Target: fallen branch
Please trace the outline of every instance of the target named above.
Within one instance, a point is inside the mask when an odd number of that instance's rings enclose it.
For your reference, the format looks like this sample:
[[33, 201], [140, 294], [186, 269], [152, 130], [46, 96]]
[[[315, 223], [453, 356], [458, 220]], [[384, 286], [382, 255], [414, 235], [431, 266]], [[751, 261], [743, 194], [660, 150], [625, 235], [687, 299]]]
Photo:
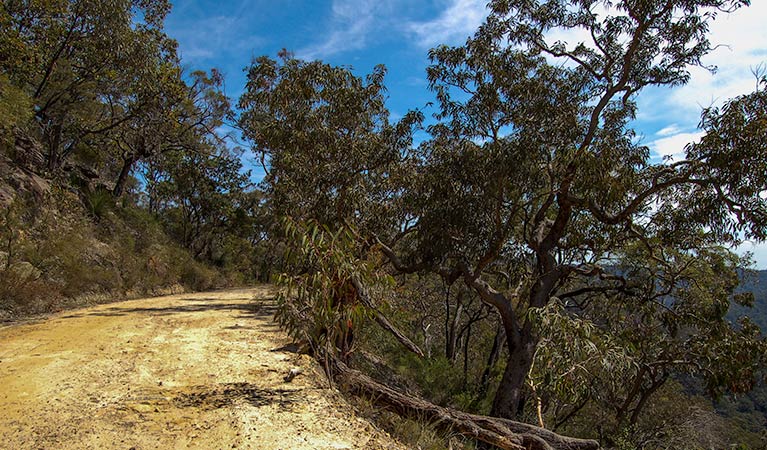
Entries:
[[334, 379], [343, 388], [357, 395], [365, 396], [404, 417], [421, 420], [426, 419], [440, 428], [452, 431], [506, 450], [594, 450], [600, 448], [596, 441], [565, 437], [545, 429], [530, 425], [509, 420], [471, 414], [449, 408], [441, 407], [421, 399], [406, 395], [379, 383], [361, 372], [351, 369], [338, 359], [330, 357], [327, 366], [332, 368]]
[[390, 333], [407, 349], [420, 357], [424, 357], [423, 351], [405, 335], [391, 323], [377, 308], [375, 304], [368, 294], [367, 291], [360, 281], [353, 277], [352, 278], [352, 283], [356, 290], [357, 294], [363, 305], [373, 312], [374, 320], [383, 328]]

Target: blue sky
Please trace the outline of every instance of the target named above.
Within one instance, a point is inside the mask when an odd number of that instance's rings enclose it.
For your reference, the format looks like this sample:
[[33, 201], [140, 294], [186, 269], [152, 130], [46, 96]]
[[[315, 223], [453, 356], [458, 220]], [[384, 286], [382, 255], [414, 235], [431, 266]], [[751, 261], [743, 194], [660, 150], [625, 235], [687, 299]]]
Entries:
[[[275, 57], [279, 49], [286, 48], [302, 59], [321, 59], [332, 64], [351, 66], [360, 76], [369, 73], [375, 64], [384, 64], [388, 69], [386, 85], [389, 91], [388, 106], [395, 120], [410, 109], [422, 107], [435, 98], [427, 89], [425, 78], [428, 49], [439, 44], [461, 44], [476, 28], [486, 16], [485, 0], [335, 0], [319, 1], [297, 0], [178, 0], [166, 22], [167, 33], [178, 40], [182, 63], [188, 70], [219, 68], [226, 77], [226, 93], [236, 101], [245, 85], [244, 69], [253, 57], [264, 55]], [[728, 98], [752, 91], [756, 85], [751, 69], [767, 60], [767, 0], [754, 0], [753, 5], [728, 15], [720, 14], [711, 26], [710, 39], [718, 48], [703, 61], [718, 68], [716, 75], [699, 68], [693, 68], [690, 84], [674, 89], [649, 89], [639, 95], [639, 113], [635, 127], [656, 156], [673, 156], [682, 152], [685, 144], [701, 137], [697, 127], [702, 107], [720, 104]], [[745, 243], [740, 250], [754, 252], [759, 268], [767, 268], [767, 246]], [[582, 40], [583, 36], [562, 34], [555, 37], [572, 44]]]

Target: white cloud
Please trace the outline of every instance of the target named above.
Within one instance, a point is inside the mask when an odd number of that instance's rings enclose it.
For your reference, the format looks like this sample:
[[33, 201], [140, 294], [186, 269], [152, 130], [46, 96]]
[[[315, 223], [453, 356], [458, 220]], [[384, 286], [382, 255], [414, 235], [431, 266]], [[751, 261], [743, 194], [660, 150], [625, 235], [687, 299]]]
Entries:
[[752, 241], [746, 241], [739, 246], [735, 250], [738, 254], [742, 255], [747, 252], [752, 254], [756, 269], [763, 270], [767, 269], [767, 243], [756, 243]]
[[731, 14], [720, 14], [711, 25], [709, 37], [712, 44], [718, 47], [702, 61], [706, 64], [718, 67], [717, 73], [713, 74], [701, 68], [696, 68], [691, 72], [692, 76], [689, 85], [673, 90], [670, 102], [699, 113], [700, 109], [698, 105], [707, 106], [711, 104], [720, 104], [726, 99], [752, 91], [755, 86], [755, 78], [751, 72], [752, 68], [767, 60], [767, 28], [764, 24], [767, 13], [767, 2], [763, 1], [755, 2], [749, 7], [742, 8]]
[[675, 159], [684, 154], [684, 150], [686, 145], [691, 143], [698, 142], [705, 133], [699, 131], [697, 132], [687, 132], [672, 134], [653, 141], [649, 144], [649, 148], [654, 152], [656, 156], [665, 157], [669, 157]]
[[719, 69], [714, 74], [702, 67], [693, 67], [690, 71], [691, 77], [689, 83], [683, 86], [671, 89], [663, 88], [653, 88], [640, 95], [640, 126], [642, 121], [672, 121], [684, 128], [692, 128], [697, 126], [703, 108], [720, 105], [728, 99], [753, 91], [757, 83], [751, 70], [761, 63], [767, 62], [767, 29], [764, 25], [764, 21], [767, 16], [767, 1], [752, 2], [752, 6], [742, 8], [730, 14], [720, 13], [710, 25], [709, 41], [716, 47], [710, 54], [703, 58], [703, 63], [708, 66], [715, 66]]
[[443, 8], [434, 18], [420, 21], [407, 18], [411, 13], [418, 9], [406, 0], [333, 0], [331, 16], [324, 39], [320, 39], [319, 43], [308, 46], [296, 52], [298, 57], [304, 59], [326, 58], [336, 54], [366, 48], [375, 40], [385, 39], [393, 33], [402, 34], [413, 39], [413, 43], [422, 49], [441, 44], [459, 44], [473, 34], [486, 17], [488, 12], [486, 5], [488, 0], [440, 0]]
[[[753, 91], [756, 85], [752, 69], [762, 63], [767, 63], [767, 28], [764, 24], [767, 14], [767, 0], [752, 1], [752, 6], [741, 8], [730, 14], [720, 12], [710, 24], [709, 39], [715, 49], [703, 59], [703, 65], [718, 67], [715, 74], [703, 67], [691, 67], [690, 72], [691, 77], [688, 84], [674, 88], [648, 88], [640, 94], [637, 126], [650, 134], [670, 136], [679, 132], [696, 128], [703, 108], [720, 105], [728, 99]], [[594, 42], [584, 29], [552, 29], [547, 34], [547, 42], [552, 43], [558, 41], [564, 42], [571, 48], [581, 41], [591, 46]], [[600, 7], [595, 12], [600, 15], [610, 14], [611, 10]], [[558, 60], [566, 65], [573, 64], [561, 58], [547, 58], [551, 61]], [[670, 122], [675, 124], [675, 129], [664, 125]], [[666, 127], [657, 132], [658, 127]]]
[[406, 30], [415, 36], [419, 45], [426, 48], [442, 44], [454, 44], [461, 43], [474, 33], [487, 16], [488, 12], [486, 5], [488, 0], [450, 0], [450, 2], [440, 15], [433, 20], [420, 22], [409, 22], [406, 26]]
[[[170, 29], [170, 34], [180, 41], [180, 54], [185, 62], [190, 62], [196, 65], [201, 64], [206, 64], [222, 55], [238, 56], [244, 52], [249, 52], [264, 42], [263, 38], [253, 33], [249, 28], [245, 17], [230, 15], [220, 15], [209, 17], [189, 23], [184, 22], [175, 24]], [[243, 62], [237, 61], [238, 66]]]
[[332, 4], [332, 14], [330, 28], [326, 38], [319, 43], [297, 51], [297, 57], [308, 60], [324, 58], [342, 52], [364, 48], [368, 43], [368, 38], [375, 30], [379, 29], [386, 20], [386, 11], [389, 5], [385, 1], [363, 0], [334, 0]]
[[682, 131], [678, 125], [676, 124], [672, 124], [668, 126], [667, 126], [656, 132], [656, 135], [664, 137], [674, 135], [681, 132]]

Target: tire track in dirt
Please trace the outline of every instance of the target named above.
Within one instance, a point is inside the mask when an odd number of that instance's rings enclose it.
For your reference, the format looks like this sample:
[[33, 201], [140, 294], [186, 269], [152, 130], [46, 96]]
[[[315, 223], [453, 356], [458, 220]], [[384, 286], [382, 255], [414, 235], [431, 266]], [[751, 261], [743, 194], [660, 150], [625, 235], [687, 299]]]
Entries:
[[[0, 327], [0, 449], [177, 449], [188, 448], [213, 449], [402, 449], [383, 432], [359, 417], [335, 390], [331, 389], [310, 357], [289, 352], [289, 341], [272, 321], [274, 306], [268, 286], [246, 289], [179, 295], [128, 301], [62, 313], [39, 323]], [[295, 366], [304, 372], [288, 384], [282, 378]]]

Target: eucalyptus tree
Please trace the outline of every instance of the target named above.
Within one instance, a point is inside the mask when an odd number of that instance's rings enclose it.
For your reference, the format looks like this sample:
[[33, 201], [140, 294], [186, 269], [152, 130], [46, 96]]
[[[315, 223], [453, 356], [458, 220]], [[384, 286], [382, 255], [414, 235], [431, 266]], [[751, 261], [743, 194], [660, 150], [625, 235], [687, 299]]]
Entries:
[[[751, 293], [734, 294], [739, 283], [741, 259], [724, 248], [701, 243], [694, 254], [666, 247], [662, 253], [648, 254], [649, 248], [643, 245], [625, 247], [617, 269], [627, 281], [626, 287], [619, 292], [602, 291], [583, 285], [570, 291], [572, 295], [561, 295], [546, 307], [534, 312], [541, 338], [527, 385], [535, 386], [535, 396], [541, 411], [540, 422], [546, 416], [550, 426], [558, 429], [574, 421], [587, 424], [592, 433], [613, 444], [616, 436], [638, 440], [649, 431], [642, 425], [652, 421], [655, 428], [666, 419], [642, 420], [644, 413], [662, 388], [674, 380], [695, 378], [702, 382], [711, 396], [716, 397], [725, 392], [745, 393], [753, 387], [756, 375], [767, 357], [767, 342], [760, 337], [760, 329], [744, 317], [736, 328], [725, 318], [731, 301], [747, 306], [754, 300]], [[596, 410], [602, 412], [597, 422], [590, 416]], [[667, 418], [670, 426], [679, 418]]]
[[[689, 70], [711, 50], [706, 31], [716, 15], [748, 4], [746, 0], [610, 1], [557, 0], [491, 1], [489, 17], [465, 46], [432, 49], [428, 77], [440, 105], [437, 123], [428, 128], [433, 138], [411, 150], [411, 128], [420, 118], [418, 112], [391, 126], [384, 104], [383, 69], [379, 68], [364, 81], [347, 70], [318, 62], [303, 62], [283, 53], [279, 62], [262, 56], [249, 67], [246, 92], [240, 100], [240, 124], [268, 172], [264, 184], [274, 214], [317, 220], [312, 227], [350, 232], [364, 244], [353, 247], [361, 252], [380, 249], [398, 273], [431, 272], [439, 275], [449, 284], [461, 281], [495, 309], [506, 336], [507, 359], [490, 414], [504, 418], [517, 418], [524, 408], [533, 361], [543, 332], [534, 316], [560, 299], [598, 298], [605, 307], [600, 320], [610, 320], [609, 312], [632, 310], [638, 286], [669, 282], [673, 292], [683, 292], [688, 283], [702, 282], [703, 270], [690, 277], [670, 277], [676, 261], [691, 260], [713, 246], [736, 244], [742, 238], [764, 239], [767, 234], [767, 203], [760, 193], [767, 189], [767, 140], [761, 91], [705, 112], [702, 125], [707, 134], [699, 144], [687, 146], [685, 157], [677, 161], [655, 161], [630, 126], [637, 113], [635, 95], [648, 86], [677, 86], [689, 80]], [[576, 37], [576, 45], [546, 41], [550, 31], [563, 29]], [[643, 267], [659, 266], [650, 271], [622, 270], [639, 254], [631, 250], [641, 246]], [[332, 279], [325, 280], [341, 292], [359, 292]], [[717, 303], [732, 293], [730, 287], [717, 291]], [[641, 411], [634, 396], [625, 410]], [[734, 273], [739, 261], [732, 259], [726, 273]], [[363, 261], [369, 256], [354, 254], [352, 259]]]
[[176, 62], [175, 43], [162, 32], [164, 18], [171, 6], [167, 0], [123, 0], [108, 2], [89, 0], [62, 0], [42, 1], [10, 0], [4, 2], [0, 11], [0, 22], [3, 28], [0, 55], [0, 65], [12, 84], [28, 95], [34, 111], [37, 133], [33, 134], [43, 143], [47, 153], [47, 170], [56, 171], [78, 150], [97, 152], [102, 143], [101, 139], [136, 114], [145, 105], [133, 95], [138, 85], [155, 83], [151, 76], [156, 65]]
[[263, 185], [268, 193], [271, 207], [277, 216], [291, 216], [297, 219], [314, 219], [323, 224], [334, 226], [345, 222], [372, 229], [390, 229], [396, 226], [399, 209], [394, 204], [399, 186], [393, 180], [400, 180], [404, 169], [402, 164], [411, 143], [411, 126], [419, 120], [418, 114], [409, 114], [397, 124], [392, 124], [385, 104], [384, 67], [379, 65], [363, 79], [353, 74], [350, 68], [332, 66], [320, 61], [304, 62], [283, 50], [278, 61], [267, 57], [257, 58], [249, 68], [246, 89], [239, 102], [241, 113], [239, 125], [266, 169]]
[[192, 151], [185, 149], [167, 152], [152, 161], [160, 166], [160, 175], [152, 179], [151, 193], [156, 210], [165, 221], [170, 234], [190, 250], [196, 258], [204, 258], [210, 261], [224, 263], [226, 258], [232, 255], [226, 255], [227, 238], [239, 237], [244, 241], [254, 231], [250, 229], [251, 219], [246, 212], [253, 208], [248, 194], [250, 173], [243, 170], [240, 152], [205, 141]]
[[[262, 184], [267, 196], [267, 206], [275, 217], [287, 217], [287, 248], [294, 247], [294, 253], [309, 255], [324, 248], [322, 242], [304, 249], [302, 244], [353, 236], [356, 243], [331, 247], [338, 257], [320, 259], [343, 267], [320, 268], [317, 264], [301, 265], [308, 257], [295, 261], [286, 257], [289, 268], [299, 273], [297, 279], [309, 278], [332, 288], [313, 292], [303, 291], [305, 295], [281, 297], [280, 306], [286, 317], [297, 311], [303, 311], [303, 306], [293, 307], [295, 302], [316, 305], [311, 316], [318, 323], [312, 324], [306, 315], [293, 319], [308, 328], [313, 342], [329, 339], [334, 334], [327, 324], [329, 316], [339, 320], [353, 308], [372, 306], [367, 283], [376, 283], [386, 278], [352, 266], [364, 266], [370, 251], [372, 233], [395, 232], [403, 211], [400, 205], [402, 182], [411, 167], [408, 157], [412, 136], [412, 128], [420, 119], [419, 113], [411, 113], [398, 123], [392, 124], [385, 104], [384, 67], [379, 65], [364, 79], [354, 75], [350, 68], [332, 66], [319, 61], [306, 62], [295, 58], [289, 52], [281, 51], [279, 61], [266, 57], [257, 58], [249, 68], [246, 89], [239, 102], [241, 112], [239, 124], [267, 172]], [[413, 352], [422, 355], [422, 351], [380, 314], [373, 314], [373, 318]], [[302, 231], [311, 234], [299, 244], [294, 236]], [[352, 345], [345, 343], [338, 350], [346, 358]], [[340, 328], [358, 326], [352, 322], [339, 324]], [[323, 295], [330, 295], [323, 301], [316, 300]], [[363, 315], [353, 314], [354, 318], [361, 320]]]
[[[519, 418], [526, 401], [526, 383], [541, 336], [530, 313], [560, 298], [579, 298], [597, 293], [618, 296], [629, 290], [634, 274], [619, 270], [627, 247], [645, 246], [648, 261], [670, 252], [693, 258], [704, 246], [736, 244], [741, 237], [763, 239], [767, 233], [767, 202], [758, 194], [767, 189], [764, 110], [750, 103], [741, 107], [731, 102], [722, 114], [709, 110], [702, 123], [708, 134], [699, 145], [687, 146], [686, 157], [676, 162], [653, 160], [630, 126], [637, 113], [636, 94], [648, 86], [678, 86], [689, 80], [689, 69], [711, 50], [706, 31], [716, 15], [748, 4], [746, 0], [602, 1], [580, 0], [499, 0], [490, 2], [490, 15], [473, 37], [460, 47], [440, 47], [432, 50], [428, 77], [440, 103], [439, 123], [430, 127], [433, 138], [420, 146], [413, 184], [404, 195], [407, 213], [417, 224], [392, 240], [380, 239], [381, 248], [399, 272], [429, 270], [440, 274], [449, 282], [461, 281], [475, 290], [482, 300], [495, 308], [505, 331], [508, 359], [490, 414], [506, 418]], [[571, 33], [576, 44], [546, 39], [555, 30]], [[749, 130], [748, 139], [738, 139], [742, 130]]]
[[117, 198], [121, 195], [128, 177], [139, 163], [145, 163], [154, 159], [163, 160], [162, 154], [184, 151], [191, 153], [214, 154], [216, 145], [224, 144], [217, 130], [231, 112], [229, 100], [222, 91], [223, 78], [220, 72], [213, 68], [210, 72], [193, 71], [186, 82], [177, 63], [159, 65], [152, 68], [154, 83], [143, 83], [134, 91], [134, 96], [143, 106], [131, 117], [116, 127], [110, 137], [112, 145], [118, 150], [118, 169], [113, 193]]

